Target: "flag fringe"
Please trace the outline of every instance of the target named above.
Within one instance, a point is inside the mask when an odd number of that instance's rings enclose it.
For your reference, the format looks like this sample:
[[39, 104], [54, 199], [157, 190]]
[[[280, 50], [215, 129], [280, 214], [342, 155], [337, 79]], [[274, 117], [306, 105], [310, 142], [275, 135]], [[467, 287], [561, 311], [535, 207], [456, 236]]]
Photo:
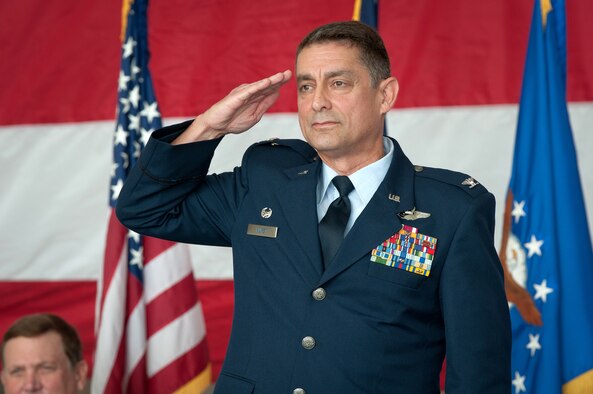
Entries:
[[197, 376], [191, 380], [186, 384], [179, 389], [172, 394], [187, 394], [204, 393], [205, 389], [209, 387], [211, 380], [211, 363], [208, 363], [207, 367]]
[[562, 390], [562, 394], [588, 394], [593, 393], [593, 368], [568, 382], [563, 385]]
[[362, 0], [355, 0], [354, 3], [353, 13], [352, 20], [356, 21], [360, 21], [361, 11]]

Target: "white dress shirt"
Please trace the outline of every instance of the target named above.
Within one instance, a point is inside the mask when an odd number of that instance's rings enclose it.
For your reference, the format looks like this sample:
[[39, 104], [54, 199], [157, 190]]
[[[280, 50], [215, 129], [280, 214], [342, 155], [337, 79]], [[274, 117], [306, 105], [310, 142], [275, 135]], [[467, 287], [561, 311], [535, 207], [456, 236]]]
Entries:
[[[388, 137], [383, 137], [383, 143], [385, 154], [382, 158], [368, 165], [348, 176], [354, 186], [354, 190], [348, 195], [351, 205], [351, 212], [349, 220], [346, 227], [345, 234], [347, 234], [376, 191], [388, 172], [392, 160], [393, 152], [393, 143]], [[338, 174], [323, 162], [317, 185], [317, 205], [318, 223], [325, 216], [330, 204], [340, 195], [331, 181]]]

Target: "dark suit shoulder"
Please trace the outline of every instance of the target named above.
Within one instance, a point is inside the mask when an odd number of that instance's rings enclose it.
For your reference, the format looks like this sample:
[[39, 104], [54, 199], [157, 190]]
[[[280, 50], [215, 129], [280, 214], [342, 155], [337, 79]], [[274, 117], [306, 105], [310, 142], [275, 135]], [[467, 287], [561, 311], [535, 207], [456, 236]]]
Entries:
[[317, 152], [308, 144], [305, 141], [297, 139], [270, 139], [264, 141], [258, 142], [250, 146], [245, 154], [243, 164], [259, 162], [262, 164], [272, 165], [276, 167], [282, 167], [298, 165], [309, 163], [317, 160]]
[[302, 140], [298, 139], [284, 139], [272, 138], [267, 140], [266, 140], [255, 143], [251, 148], [268, 148], [277, 150], [279, 149], [286, 148], [291, 150], [301, 155], [305, 158], [310, 160], [314, 160], [318, 153], [306, 142]]
[[445, 169], [420, 166], [416, 165], [414, 167], [417, 177], [429, 181], [440, 182], [446, 189], [457, 189], [464, 192], [473, 198], [477, 197], [485, 193], [489, 193], [487, 189], [475, 179], [469, 175], [463, 173]]

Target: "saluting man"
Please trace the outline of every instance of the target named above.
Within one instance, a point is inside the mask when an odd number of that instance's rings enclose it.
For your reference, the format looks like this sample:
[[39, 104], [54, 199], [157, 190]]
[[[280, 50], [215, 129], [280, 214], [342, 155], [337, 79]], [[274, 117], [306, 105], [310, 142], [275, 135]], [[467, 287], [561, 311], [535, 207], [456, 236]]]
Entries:
[[244, 155], [241, 166], [228, 173], [206, 175], [216, 147], [226, 134], [241, 134], [255, 125], [277, 98], [281, 87], [293, 76], [288, 70], [237, 88], [194, 120], [155, 131], [119, 196], [117, 215], [124, 225], [139, 233], [181, 242], [233, 247], [236, 308], [227, 356], [214, 392], [219, 393], [310, 393], [439, 393], [439, 372], [445, 355], [447, 359], [446, 393], [510, 393], [510, 326], [501, 265], [493, 245], [494, 197], [474, 179], [461, 173], [412, 165], [394, 138], [383, 137], [385, 116], [396, 100], [398, 89], [382, 39], [372, 28], [358, 22], [349, 21], [320, 26], [303, 39], [297, 50], [295, 74], [298, 88], [298, 117], [304, 140], [273, 140], [253, 145]]

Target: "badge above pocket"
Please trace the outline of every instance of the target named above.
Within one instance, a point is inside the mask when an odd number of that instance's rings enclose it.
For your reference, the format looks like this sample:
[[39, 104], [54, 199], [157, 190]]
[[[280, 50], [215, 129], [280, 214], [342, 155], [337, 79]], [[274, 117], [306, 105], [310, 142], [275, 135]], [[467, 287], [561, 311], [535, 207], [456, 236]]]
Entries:
[[412, 273], [424, 276], [429, 276], [436, 249], [437, 239], [433, 237], [419, 233], [417, 228], [407, 225], [403, 225], [399, 231], [372, 250], [370, 261], [386, 266], [404, 270]]

